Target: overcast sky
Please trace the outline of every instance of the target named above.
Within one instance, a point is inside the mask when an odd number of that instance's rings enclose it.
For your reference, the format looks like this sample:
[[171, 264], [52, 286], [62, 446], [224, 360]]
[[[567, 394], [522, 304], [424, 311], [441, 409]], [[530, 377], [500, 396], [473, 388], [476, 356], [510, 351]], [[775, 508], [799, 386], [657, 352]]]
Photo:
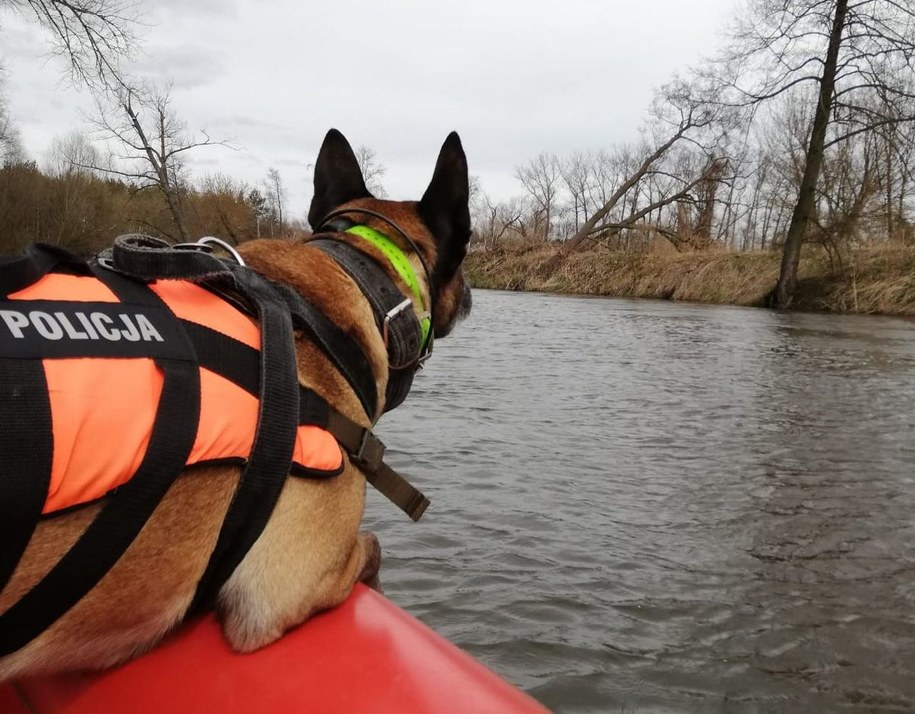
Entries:
[[[636, 139], [654, 89], [716, 49], [723, 25], [733, 12], [734, 0], [646, 0], [642, 1], [542, 0], [384, 0], [374, 3], [339, 0], [317, 3], [294, 0], [169, 0], [144, 3], [144, 52], [130, 71], [173, 86], [174, 106], [191, 129], [206, 129], [213, 137], [230, 140], [237, 150], [207, 146], [189, 157], [194, 176], [220, 171], [257, 186], [271, 166], [279, 169], [289, 193], [289, 213], [303, 218], [311, 195], [308, 170], [329, 127], [339, 128], [353, 144], [371, 147], [388, 170], [382, 182], [392, 199], [418, 198], [427, 185], [440, 144], [452, 128], [461, 134], [471, 169], [487, 192], [501, 200], [522, 192], [512, 177], [514, 169], [543, 151], [565, 154], [575, 150], [593, 150]], [[89, 126], [83, 115], [93, 107], [87, 93], [71, 89], [62, 61], [48, 56], [47, 45], [36, 24], [0, 6], [0, 65], [6, 68], [6, 95], [29, 157], [43, 162], [53, 138]]]

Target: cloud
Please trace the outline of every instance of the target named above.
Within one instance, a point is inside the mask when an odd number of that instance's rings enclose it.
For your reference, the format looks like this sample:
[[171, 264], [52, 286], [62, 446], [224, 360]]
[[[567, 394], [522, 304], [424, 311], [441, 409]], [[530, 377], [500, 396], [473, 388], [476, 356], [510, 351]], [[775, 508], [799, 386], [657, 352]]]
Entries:
[[183, 44], [158, 45], [153, 53], [148, 54], [131, 63], [127, 68], [129, 75], [140, 77], [161, 85], [170, 85], [176, 90], [194, 90], [212, 83], [229, 74], [231, 70], [228, 63], [221, 53], [210, 48]]
[[[511, 177], [514, 168], [545, 150], [562, 154], [636, 140], [653, 89], [713, 48], [717, 21], [730, 11], [731, 0], [654, 0], [650, 12], [638, 4], [567, 0], [560, 6], [546, 0], [438, 0], [434, 5], [418, 0], [387, 0], [383, 3], [343, 0], [332, 3], [304, 3], [299, 0], [163, 0], [144, 10], [145, 51], [130, 68], [135, 73], [173, 86], [173, 106], [191, 132], [206, 129], [216, 139], [229, 139], [239, 151], [215, 147], [187, 157], [191, 166], [224, 172], [255, 185], [271, 165], [279, 168], [290, 187], [290, 201], [303, 211], [310, 191], [305, 178], [328, 128], [340, 128], [354, 145], [369, 145], [388, 169], [384, 182], [390, 194], [414, 198], [427, 185], [438, 149], [450, 129], [460, 131], [473, 173], [482, 176], [484, 188], [498, 198], [520, 192]], [[38, 155], [53, 137], [83, 124], [79, 112], [88, 100], [61, 83], [63, 63], [48, 60], [40, 33], [25, 22], [3, 20], [1, 61], [12, 56], [9, 90], [14, 117], [21, 123], [27, 150]]]

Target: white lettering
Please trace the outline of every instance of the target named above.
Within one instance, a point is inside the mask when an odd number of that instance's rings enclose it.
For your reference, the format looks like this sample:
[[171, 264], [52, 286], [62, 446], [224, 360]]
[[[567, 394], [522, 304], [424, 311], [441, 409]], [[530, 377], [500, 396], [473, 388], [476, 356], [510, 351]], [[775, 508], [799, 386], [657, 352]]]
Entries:
[[83, 312], [77, 312], [75, 315], [87, 333], [90, 339], [98, 341], [99, 337], [88, 317]]
[[114, 322], [111, 318], [103, 313], [95, 312], [90, 315], [90, 319], [97, 332], [103, 337], [110, 341], [119, 341], [121, 338], [121, 333], [108, 327]]
[[137, 314], [135, 317], [144, 341], [150, 341], [154, 340], [160, 342], [164, 342], [164, 339], [145, 315], [141, 314]]
[[131, 342], [165, 342], [166, 340], [147, 315], [140, 313], [118, 313], [111, 315], [101, 312], [86, 313], [78, 311], [69, 312], [59, 311], [52, 313], [36, 310], [24, 312], [12, 310], [0, 310], [0, 324], [5, 324], [9, 334], [16, 339], [27, 339], [27, 329], [31, 327], [42, 338], [55, 341], [66, 338], [73, 340], [91, 340], [96, 341], [103, 339], [113, 342], [124, 340]]
[[131, 321], [129, 316], [121, 313], [119, 316], [122, 322], [127, 328], [127, 330], [121, 330], [121, 333], [126, 340], [133, 342], [139, 341], [141, 339], [138, 331]]
[[50, 340], [60, 340], [63, 336], [63, 330], [53, 317], [47, 313], [39, 311], [31, 311], [29, 314], [29, 319], [37, 332], [42, 336]]
[[56, 312], [54, 315], [70, 339], [77, 340], [88, 339], [88, 333], [78, 331], [70, 322], [64, 312]]
[[15, 338], [20, 339], [24, 338], [22, 328], [27, 326], [29, 322], [25, 315], [19, 312], [10, 310], [0, 310], [0, 315], [7, 327]]

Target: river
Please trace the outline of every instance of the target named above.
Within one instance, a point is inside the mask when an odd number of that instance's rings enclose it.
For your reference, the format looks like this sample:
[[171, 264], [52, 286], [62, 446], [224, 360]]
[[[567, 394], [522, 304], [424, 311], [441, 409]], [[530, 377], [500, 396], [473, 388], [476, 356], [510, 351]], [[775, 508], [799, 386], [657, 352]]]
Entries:
[[405, 404], [380, 421], [378, 432], [389, 446], [389, 459], [433, 500], [422, 522], [414, 524], [376, 493], [371, 493], [365, 523], [380, 536], [383, 549], [382, 581], [388, 597], [558, 713], [915, 711], [915, 322], [894, 318], [778, 313], [763, 310], [663, 302], [475, 291], [473, 313], [436, 350]]

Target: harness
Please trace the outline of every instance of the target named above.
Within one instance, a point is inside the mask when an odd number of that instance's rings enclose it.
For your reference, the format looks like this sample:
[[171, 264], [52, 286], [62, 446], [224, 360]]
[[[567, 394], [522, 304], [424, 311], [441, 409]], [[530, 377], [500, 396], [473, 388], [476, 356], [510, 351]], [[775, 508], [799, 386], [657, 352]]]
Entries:
[[[175, 246], [144, 235], [118, 237], [112, 248], [88, 262], [56, 246], [31, 245], [24, 256], [0, 264], [0, 469], [0, 592], [7, 585], [41, 517], [68, 503], [51, 499], [55, 443], [49, 387], [55, 366], [69, 361], [85, 365], [102, 360], [108, 365], [153, 365], [161, 387], [146, 446], [128, 479], [116, 482], [93, 522], [48, 574], [0, 617], [0, 657], [24, 647], [86, 595], [125, 552], [174, 481], [189, 464], [228, 460], [243, 464], [242, 474], [190, 609], [207, 607], [264, 529], [288, 474], [322, 479], [342, 472], [341, 448], [367, 479], [414, 520], [419, 520], [429, 501], [383, 461], [385, 446], [372, 432], [333, 409], [320, 395], [298, 383], [293, 330], [302, 330], [326, 355], [351, 386], [370, 421], [377, 412], [376, 389], [369, 362], [356, 341], [289, 287], [266, 279], [242, 264], [218, 259], [204, 243]], [[389, 351], [391, 370], [385, 412], [400, 403], [408, 390], [414, 373], [431, 349], [431, 329], [425, 328], [381, 266], [331, 235], [313, 242], [336, 260], [366, 294]], [[244, 395], [257, 398], [256, 420], [247, 455], [218, 452], [193, 458], [208, 381], [221, 380]], [[192, 281], [191, 291], [225, 299], [257, 320], [260, 343], [202, 318], [188, 318], [170, 293], [179, 281]], [[74, 301], [48, 298], [35, 288], [44, 282], [70, 278], [97, 285], [108, 299]], [[304, 444], [303, 431], [316, 438], [318, 446]], [[71, 504], [84, 503], [89, 497], [77, 493]]]

